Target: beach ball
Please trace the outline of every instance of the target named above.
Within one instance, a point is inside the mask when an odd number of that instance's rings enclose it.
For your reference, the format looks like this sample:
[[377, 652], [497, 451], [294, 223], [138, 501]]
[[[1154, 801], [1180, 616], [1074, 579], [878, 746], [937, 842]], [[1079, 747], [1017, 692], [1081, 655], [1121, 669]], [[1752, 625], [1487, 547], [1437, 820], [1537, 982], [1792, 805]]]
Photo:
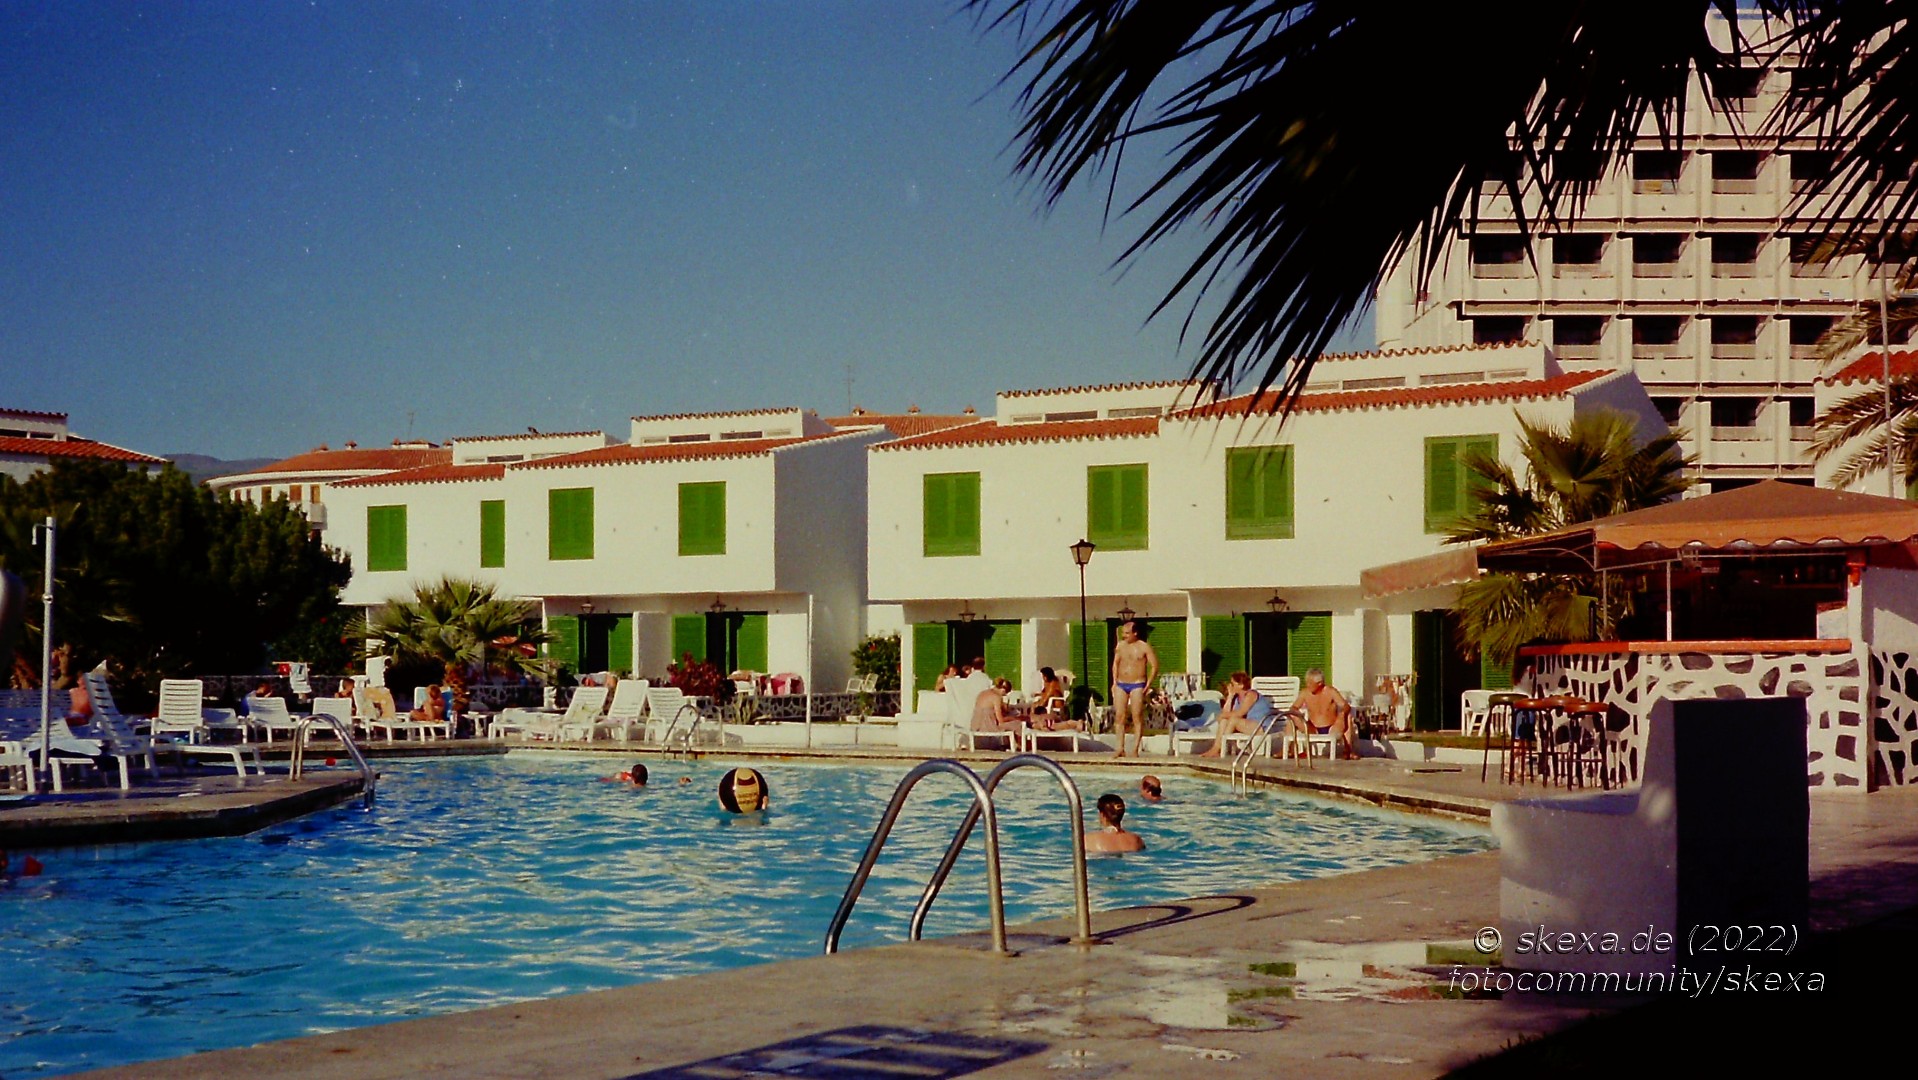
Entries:
[[764, 809], [768, 800], [768, 792], [765, 782], [757, 772], [750, 768], [735, 768], [728, 771], [721, 779], [718, 790], [719, 805], [730, 813], [750, 813]]

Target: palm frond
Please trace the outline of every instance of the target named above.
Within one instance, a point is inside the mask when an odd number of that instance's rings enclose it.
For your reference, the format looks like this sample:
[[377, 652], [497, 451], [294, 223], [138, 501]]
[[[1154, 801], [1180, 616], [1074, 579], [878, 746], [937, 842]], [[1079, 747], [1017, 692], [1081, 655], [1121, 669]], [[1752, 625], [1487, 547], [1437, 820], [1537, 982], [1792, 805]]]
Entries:
[[1881, 311], [1877, 302], [1866, 302], [1856, 311], [1833, 324], [1819, 339], [1817, 345], [1819, 357], [1827, 369], [1850, 359], [1853, 352], [1862, 346], [1881, 344], [1885, 339], [1885, 326], [1889, 324], [1891, 341], [1896, 342], [1908, 340], [1918, 328], [1918, 296], [1894, 295]]

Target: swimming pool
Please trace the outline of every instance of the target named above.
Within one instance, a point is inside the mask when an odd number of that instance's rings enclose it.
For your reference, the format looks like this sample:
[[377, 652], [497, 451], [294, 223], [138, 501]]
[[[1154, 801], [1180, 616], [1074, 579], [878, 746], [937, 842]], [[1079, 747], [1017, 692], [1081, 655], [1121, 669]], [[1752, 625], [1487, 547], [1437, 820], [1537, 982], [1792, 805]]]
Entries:
[[[830, 916], [904, 767], [765, 764], [773, 808], [748, 819], [723, 814], [713, 796], [725, 763], [652, 763], [654, 784], [643, 792], [595, 779], [618, 766], [604, 756], [537, 754], [381, 763], [380, 802], [370, 813], [343, 807], [240, 838], [43, 853], [45, 874], [0, 885], [0, 1076], [47, 1075], [816, 954]], [[1103, 790], [1128, 796], [1128, 825], [1148, 839], [1147, 853], [1091, 860], [1094, 909], [1185, 897], [1489, 849], [1490, 835], [1470, 826], [1279, 794], [1234, 795], [1225, 785], [1169, 776], [1167, 803], [1139, 806], [1134, 774], [1080, 773], [1087, 809]], [[1070, 913], [1073, 904], [1061, 795], [1052, 779], [1028, 770], [1009, 777], [999, 791], [1008, 923]], [[845, 934], [843, 948], [903, 939], [909, 911], [966, 805], [957, 780], [935, 776], [917, 788]], [[927, 924], [929, 937], [985, 926], [982, 846], [975, 837]]]

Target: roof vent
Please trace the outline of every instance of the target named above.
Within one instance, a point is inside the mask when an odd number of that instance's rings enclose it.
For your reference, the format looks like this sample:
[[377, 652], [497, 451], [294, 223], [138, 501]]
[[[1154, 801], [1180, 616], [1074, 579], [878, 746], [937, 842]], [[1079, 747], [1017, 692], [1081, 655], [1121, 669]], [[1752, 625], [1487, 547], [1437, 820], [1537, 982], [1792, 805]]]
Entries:
[[348, 440], [343, 444], [344, 448], [349, 450], [357, 448], [357, 442], [353, 440]]
[[971, 406], [967, 406], [963, 411], [963, 415], [972, 416], [977, 415], [975, 408]]
[[908, 406], [907, 413], [911, 415], [920, 413], [920, 407], [914, 404]]

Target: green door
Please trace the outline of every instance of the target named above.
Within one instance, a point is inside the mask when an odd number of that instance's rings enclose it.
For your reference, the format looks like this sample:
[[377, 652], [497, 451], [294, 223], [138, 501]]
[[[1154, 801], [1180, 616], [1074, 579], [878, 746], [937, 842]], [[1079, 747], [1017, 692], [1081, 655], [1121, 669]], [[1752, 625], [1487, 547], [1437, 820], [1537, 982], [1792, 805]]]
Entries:
[[913, 689], [915, 693], [932, 690], [940, 675], [951, 662], [949, 648], [949, 632], [946, 623], [920, 623], [912, 626], [913, 656]]
[[1154, 650], [1158, 658], [1160, 673], [1184, 673], [1188, 666], [1186, 658], [1186, 620], [1182, 618], [1141, 620], [1141, 627], [1145, 638]]
[[983, 655], [988, 675], [995, 679], [1004, 678], [1010, 681], [1017, 690], [1022, 684], [1022, 670], [1021, 623], [1017, 621], [991, 621], [986, 624], [987, 634], [984, 641]]
[[729, 670], [748, 670], [758, 673], [766, 673], [768, 660], [768, 616], [764, 613], [734, 613], [727, 616], [729, 623]]
[[1287, 674], [1302, 678], [1309, 669], [1316, 668], [1327, 674], [1329, 681], [1331, 668], [1331, 617], [1329, 613], [1288, 613], [1286, 620]]
[[706, 617], [703, 613], [672, 616], [672, 662], [678, 664], [687, 653], [691, 653], [695, 661], [704, 661], [707, 657], [707, 636]]
[[1445, 646], [1442, 613], [1437, 611], [1418, 611], [1413, 616], [1413, 660], [1415, 677], [1413, 727], [1418, 730], [1436, 730], [1440, 726], [1443, 710], [1443, 674], [1445, 666]]
[[[1108, 623], [1103, 620], [1089, 623], [1090, 639], [1085, 634], [1088, 624], [1073, 622], [1070, 629], [1070, 655], [1067, 662], [1078, 675], [1078, 685], [1089, 686], [1096, 693], [1098, 703], [1108, 703], [1112, 629]], [[1082, 665], [1082, 654], [1086, 659]]]
[[608, 635], [608, 670], [623, 676], [630, 674], [633, 670], [634, 636], [633, 615], [619, 615], [613, 622]]
[[1218, 688], [1232, 673], [1246, 669], [1246, 625], [1243, 617], [1236, 615], [1206, 616], [1201, 618], [1201, 665], [1207, 686]]
[[551, 638], [547, 648], [547, 656], [560, 662], [567, 670], [577, 671], [579, 658], [580, 638], [580, 620], [578, 616], [565, 615], [561, 616], [549, 616], [546, 622], [546, 629]]

